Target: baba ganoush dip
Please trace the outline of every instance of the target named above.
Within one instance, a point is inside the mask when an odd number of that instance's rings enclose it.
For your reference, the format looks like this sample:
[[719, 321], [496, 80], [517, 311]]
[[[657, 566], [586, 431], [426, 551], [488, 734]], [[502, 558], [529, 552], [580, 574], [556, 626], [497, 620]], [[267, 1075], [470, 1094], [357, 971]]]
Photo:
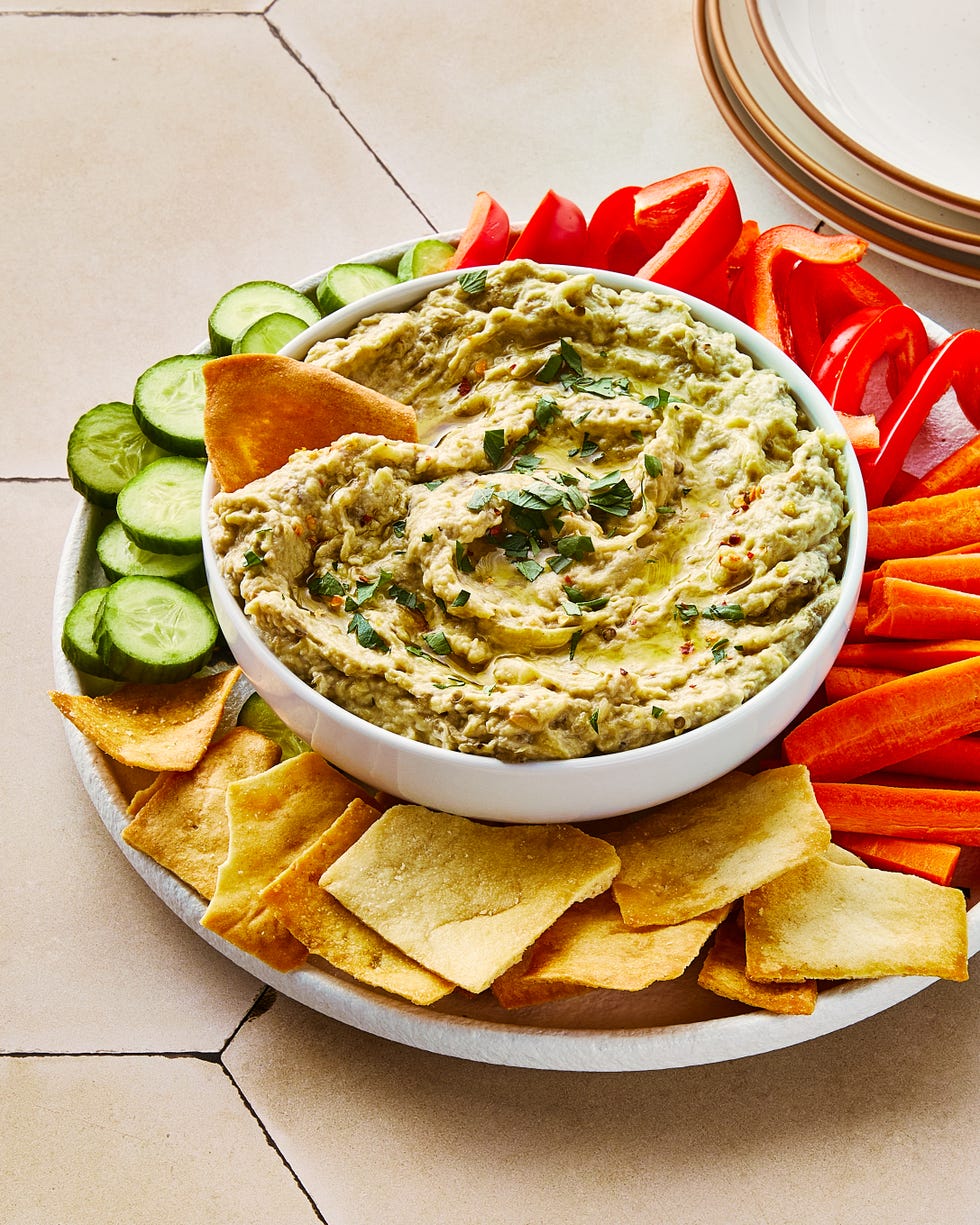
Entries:
[[296, 452], [280, 470], [214, 499], [209, 530], [222, 573], [260, 637], [290, 670], [347, 710], [399, 734], [445, 748], [513, 761], [568, 758], [626, 750], [674, 737], [738, 707], [784, 671], [810, 641], [838, 599], [848, 514], [843, 487], [843, 440], [809, 428], [782, 379], [738, 350], [734, 337], [694, 320], [684, 302], [654, 292], [605, 289], [592, 275], [546, 270], [522, 261], [454, 280], [405, 312], [371, 316], [345, 337], [315, 344], [307, 358], [414, 407], [419, 421], [419, 444], [354, 433], [321, 450]]

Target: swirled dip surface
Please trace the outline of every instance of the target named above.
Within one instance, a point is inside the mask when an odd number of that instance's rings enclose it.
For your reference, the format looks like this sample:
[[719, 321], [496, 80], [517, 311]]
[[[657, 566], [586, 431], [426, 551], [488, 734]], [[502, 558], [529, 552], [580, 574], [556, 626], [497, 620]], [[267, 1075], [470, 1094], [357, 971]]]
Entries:
[[403, 735], [455, 750], [515, 760], [565, 758], [637, 747], [681, 734], [740, 705], [782, 672], [811, 639], [837, 601], [846, 517], [840, 441], [806, 427], [782, 379], [738, 351], [734, 338], [693, 320], [684, 303], [649, 292], [615, 292], [584, 275], [566, 275], [512, 262], [488, 273], [484, 287], [468, 292], [459, 282], [435, 291], [409, 312], [371, 316], [347, 337], [315, 345], [308, 358], [415, 407], [422, 441], [418, 445], [354, 433], [322, 451], [298, 451], [282, 469], [212, 503], [211, 534], [224, 576], [258, 633], [291, 670], [348, 710]]

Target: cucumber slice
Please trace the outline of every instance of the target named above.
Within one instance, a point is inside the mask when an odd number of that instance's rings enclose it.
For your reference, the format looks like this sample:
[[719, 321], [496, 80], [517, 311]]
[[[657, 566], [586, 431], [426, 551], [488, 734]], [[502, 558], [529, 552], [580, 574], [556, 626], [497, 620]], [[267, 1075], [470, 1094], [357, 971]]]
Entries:
[[378, 265], [369, 264], [347, 263], [337, 265], [329, 270], [318, 284], [317, 299], [324, 316], [381, 289], [397, 284], [397, 276]]
[[96, 553], [106, 575], [112, 581], [130, 575], [148, 575], [170, 579], [194, 590], [202, 586], [206, 579], [203, 553], [178, 554], [153, 552], [141, 548], [134, 543], [119, 520], [114, 520], [101, 532], [96, 545]]
[[120, 679], [101, 659], [95, 639], [95, 625], [108, 588], [103, 587], [87, 590], [77, 601], [67, 615], [62, 630], [61, 644], [64, 655], [75, 668], [90, 676], [115, 680]]
[[310, 746], [293, 732], [279, 717], [262, 697], [257, 693], [252, 693], [240, 710], [237, 723], [261, 733], [280, 747], [283, 760], [311, 751]]
[[212, 359], [210, 355], [189, 354], [169, 357], [153, 365], [138, 378], [134, 392], [133, 412], [144, 433], [158, 445], [178, 455], [202, 457], [206, 454], [203, 433], [204, 402], [206, 393], [203, 377], [203, 365]]
[[282, 312], [274, 312], [255, 321], [245, 328], [234, 340], [231, 347], [231, 353], [276, 353], [309, 326], [305, 321], [295, 315]]
[[273, 313], [286, 313], [304, 320], [308, 327], [321, 317], [320, 309], [302, 293], [285, 284], [272, 281], [250, 281], [235, 287], [222, 296], [213, 309], [209, 318], [208, 327], [212, 353], [217, 356], [231, 353], [234, 340], [250, 325], [260, 319]]
[[117, 515], [130, 539], [140, 548], [157, 553], [194, 554], [202, 551], [201, 502], [206, 463], [200, 460], [176, 455], [155, 460], [129, 481], [119, 494], [116, 506]]
[[122, 679], [142, 683], [173, 682], [190, 676], [206, 663], [217, 640], [218, 628], [214, 616], [196, 594], [169, 580], [150, 576], [129, 576], [119, 580], [106, 589], [95, 623], [94, 638], [102, 664]]
[[432, 238], [422, 240], [414, 244], [403, 254], [397, 268], [397, 279], [401, 282], [443, 271], [449, 266], [449, 262], [455, 253], [455, 249], [452, 245], [441, 240]]
[[110, 402], [95, 406], [80, 417], [70, 434], [67, 447], [67, 466], [72, 487], [92, 504], [110, 509], [114, 507], [118, 493], [131, 477], [150, 462], [166, 453], [148, 438], [140, 428], [130, 405], [120, 402]]

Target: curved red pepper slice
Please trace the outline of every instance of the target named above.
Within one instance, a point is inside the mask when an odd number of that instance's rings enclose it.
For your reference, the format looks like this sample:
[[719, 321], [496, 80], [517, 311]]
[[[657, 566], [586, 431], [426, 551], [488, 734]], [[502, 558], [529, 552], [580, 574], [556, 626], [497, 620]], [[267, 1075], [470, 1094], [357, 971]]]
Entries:
[[867, 249], [867, 241], [854, 235], [823, 235], [799, 225], [790, 224], [774, 227], [761, 233], [752, 246], [734, 286], [730, 303], [732, 311], [792, 357], [797, 358], [788, 312], [788, 276], [799, 260], [812, 264], [844, 265], [856, 263]]
[[466, 228], [459, 242], [455, 254], [446, 266], [450, 269], [463, 268], [501, 262], [505, 256], [510, 239], [510, 227], [507, 213], [487, 192], [477, 192], [476, 200]]
[[709, 166], [686, 172], [644, 187], [636, 194], [634, 211], [636, 228], [651, 256], [635, 274], [678, 289], [687, 289], [703, 281], [726, 257], [740, 237], [742, 226], [740, 206], [731, 180], [723, 169]]
[[507, 254], [506, 259], [530, 259], [541, 263], [582, 264], [585, 258], [587, 234], [587, 223], [582, 210], [571, 201], [549, 190], [535, 209], [521, 233]]
[[588, 223], [585, 260], [589, 266], [632, 275], [649, 256], [649, 251], [638, 233], [635, 221], [635, 199], [640, 187], [627, 186], [617, 190], [600, 202]]
[[811, 377], [838, 413], [860, 414], [872, 367], [881, 359], [887, 359], [886, 385], [890, 394], [895, 398], [913, 371], [926, 356], [930, 347], [922, 320], [912, 308], [900, 303], [882, 308], [867, 307], [847, 316], [830, 331], [812, 365]]
[[951, 387], [956, 393], [962, 410], [970, 422], [980, 429], [980, 330], [968, 329], [953, 334], [920, 362], [901, 391], [879, 420], [880, 448], [861, 463], [869, 506], [880, 506], [899, 474], [907, 452], [933, 406]]
[[790, 270], [786, 282], [786, 309], [797, 362], [808, 372], [812, 370], [821, 346], [832, 330], [847, 316], [863, 308], [895, 306], [902, 305], [898, 295], [858, 264], [822, 265], [799, 260]]

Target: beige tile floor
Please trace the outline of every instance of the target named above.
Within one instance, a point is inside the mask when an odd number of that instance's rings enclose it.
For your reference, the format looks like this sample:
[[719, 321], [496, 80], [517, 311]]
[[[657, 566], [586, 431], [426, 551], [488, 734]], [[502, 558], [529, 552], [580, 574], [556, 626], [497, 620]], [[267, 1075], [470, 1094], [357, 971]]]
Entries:
[[[423, 1053], [342, 1026], [274, 993], [211, 949], [148, 891], [110, 841], [73, 769], [58, 716], [44, 696], [51, 682], [51, 602], [61, 545], [78, 500], [64, 477], [64, 442], [77, 415], [98, 401], [127, 398], [145, 366], [203, 340], [208, 309], [226, 287], [257, 276], [294, 281], [355, 253], [464, 222], [475, 191], [489, 188], [520, 218], [550, 185], [590, 208], [613, 187], [715, 162], [731, 170], [746, 212], [764, 223], [815, 220], [764, 177], [715, 113], [697, 67], [686, 0], [632, 6], [551, 0], [355, 4], [339, 0], [53, 3], [0, 0], [0, 270], [8, 304], [2, 352], [0, 506], [9, 559], [2, 636], [8, 688], [0, 713], [3, 792], [0, 982], [0, 1219], [3, 1225], [285, 1222], [546, 1225], [616, 1221], [689, 1225], [976, 1222], [980, 1161], [980, 987], [940, 984], [876, 1018], [806, 1045], [741, 1061], [667, 1071], [592, 1075], [502, 1068]], [[949, 328], [980, 325], [980, 293], [872, 256], [868, 263], [908, 300]]]

